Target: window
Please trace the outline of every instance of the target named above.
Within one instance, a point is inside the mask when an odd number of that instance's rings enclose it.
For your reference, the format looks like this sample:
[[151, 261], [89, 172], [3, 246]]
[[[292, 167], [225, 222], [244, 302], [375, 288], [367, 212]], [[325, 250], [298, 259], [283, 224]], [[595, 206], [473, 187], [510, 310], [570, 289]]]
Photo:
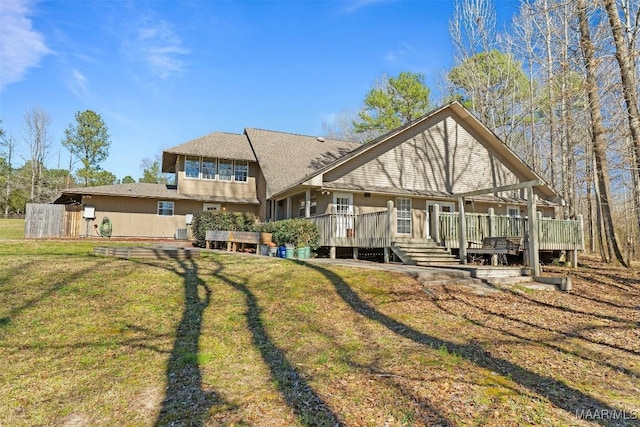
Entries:
[[174, 202], [168, 201], [159, 201], [158, 204], [158, 211], [157, 211], [159, 216], [173, 216], [174, 214]]
[[[317, 196], [313, 195], [310, 198], [310, 215], [315, 215], [317, 211], [317, 202], [316, 197]], [[300, 200], [299, 211], [299, 216], [301, 217], [305, 217], [305, 199], [301, 199], [303, 200]]]
[[232, 180], [233, 168], [233, 162], [230, 160], [220, 160], [219, 163], [219, 179], [222, 181], [230, 181]]
[[199, 178], [200, 166], [200, 159], [197, 157], [193, 157], [187, 156], [185, 162], [185, 174], [187, 178]]
[[235, 163], [234, 174], [234, 178], [236, 182], [247, 182], [248, 176], [248, 164], [249, 163], [245, 162], [236, 161]]
[[520, 210], [518, 206], [507, 206], [507, 215], [511, 217], [520, 217]]
[[312, 195], [310, 198], [310, 215], [315, 215], [317, 212], [317, 200], [315, 195]]
[[202, 179], [214, 180], [217, 172], [217, 163], [216, 159], [203, 158], [202, 163]]
[[411, 234], [412, 230], [411, 223], [411, 199], [397, 199], [397, 234]]

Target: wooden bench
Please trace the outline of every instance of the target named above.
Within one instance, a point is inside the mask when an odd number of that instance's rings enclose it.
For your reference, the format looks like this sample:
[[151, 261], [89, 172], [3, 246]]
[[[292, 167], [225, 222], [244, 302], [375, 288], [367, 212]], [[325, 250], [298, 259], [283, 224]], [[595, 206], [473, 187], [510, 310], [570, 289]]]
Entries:
[[240, 244], [242, 250], [245, 244], [259, 245], [260, 241], [260, 232], [249, 232], [227, 231], [215, 231], [207, 230], [205, 236], [206, 249], [210, 249], [210, 242], [226, 242], [228, 251], [237, 251], [237, 244]]
[[485, 255], [492, 255], [492, 265], [497, 265], [499, 261], [502, 264], [508, 264], [507, 259], [507, 255], [519, 255], [522, 251], [522, 237], [488, 237], [483, 239], [481, 248], [467, 248], [467, 255], [470, 256], [473, 262], [475, 255], [479, 255], [482, 257]]

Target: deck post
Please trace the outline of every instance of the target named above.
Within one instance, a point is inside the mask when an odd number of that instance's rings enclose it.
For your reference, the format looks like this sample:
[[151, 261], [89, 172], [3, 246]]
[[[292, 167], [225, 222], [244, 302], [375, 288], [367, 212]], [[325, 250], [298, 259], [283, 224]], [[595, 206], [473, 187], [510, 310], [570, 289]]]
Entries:
[[384, 262], [389, 264], [390, 260], [390, 248], [392, 240], [393, 234], [393, 220], [394, 204], [392, 200], [387, 201], [387, 217], [385, 225], [385, 231], [386, 241], [384, 247]]
[[356, 260], [358, 259], [358, 247], [353, 247], [353, 259]]
[[488, 210], [488, 216], [489, 236], [487, 237], [496, 237], [495, 226], [495, 213], [494, 208], [490, 207]]
[[533, 190], [533, 185], [527, 185], [527, 201], [529, 232], [529, 243], [528, 247], [529, 253], [529, 262], [533, 277], [534, 276], [540, 276], [539, 253], [539, 241], [538, 236], [539, 232], [538, 225], [537, 209], [536, 196]]
[[459, 219], [458, 223], [459, 243], [459, 252], [460, 260], [462, 264], [467, 264], [467, 254], [466, 247], [467, 249], [466, 226], [466, 220], [464, 203], [465, 203], [463, 196], [458, 198]]
[[[489, 236], [487, 237], [494, 237], [496, 236], [495, 227], [495, 214], [494, 207], [493, 209], [492, 207], [488, 209], [488, 220]], [[498, 256], [497, 254], [492, 254], [491, 257], [491, 265], [493, 266], [497, 266], [499, 261]]]
[[311, 191], [310, 189], [306, 189], [305, 196], [305, 218], [310, 218], [310, 207]]
[[430, 217], [430, 231], [433, 239], [436, 243], [440, 244], [441, 239], [440, 238], [439, 218], [440, 214], [440, 204], [434, 204], [433, 209], [433, 214], [434, 218], [432, 220]]

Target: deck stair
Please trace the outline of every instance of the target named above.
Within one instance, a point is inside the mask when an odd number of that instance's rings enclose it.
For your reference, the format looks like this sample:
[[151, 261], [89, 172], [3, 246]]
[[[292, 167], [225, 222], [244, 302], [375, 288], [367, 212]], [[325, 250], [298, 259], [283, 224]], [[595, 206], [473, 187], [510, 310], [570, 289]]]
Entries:
[[451, 253], [449, 249], [429, 239], [399, 239], [392, 242], [391, 248], [396, 256], [405, 264], [411, 265], [426, 266], [448, 264], [459, 264], [459, 259]]

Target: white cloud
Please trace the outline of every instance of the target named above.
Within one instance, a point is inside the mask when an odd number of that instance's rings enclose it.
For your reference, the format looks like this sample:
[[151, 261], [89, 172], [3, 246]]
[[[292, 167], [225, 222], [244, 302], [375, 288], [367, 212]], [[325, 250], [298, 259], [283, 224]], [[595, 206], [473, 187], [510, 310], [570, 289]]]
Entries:
[[38, 66], [41, 58], [51, 52], [45, 43], [43, 35], [32, 29], [32, 22], [30, 18], [29, 0], [12, 0], [0, 2], [0, 91], [8, 85], [22, 80], [30, 68]]
[[147, 25], [139, 29], [135, 43], [136, 48], [140, 56], [151, 68], [153, 73], [165, 79], [184, 70], [184, 64], [180, 56], [190, 53], [188, 49], [182, 47], [182, 41], [178, 35], [172, 29], [167, 22], [161, 20], [154, 23], [147, 23]]
[[384, 56], [384, 60], [389, 63], [396, 63], [408, 57], [412, 58], [415, 54], [415, 50], [412, 46], [405, 42], [401, 42], [395, 49], [387, 52]]
[[88, 88], [88, 81], [86, 77], [78, 70], [74, 69], [71, 74], [71, 78], [68, 80], [68, 84], [69, 88], [74, 94], [80, 98], [82, 98], [87, 94]]
[[346, 2], [346, 6], [343, 10], [348, 13], [353, 13], [359, 10], [378, 3], [388, 2], [390, 0], [351, 0]]

